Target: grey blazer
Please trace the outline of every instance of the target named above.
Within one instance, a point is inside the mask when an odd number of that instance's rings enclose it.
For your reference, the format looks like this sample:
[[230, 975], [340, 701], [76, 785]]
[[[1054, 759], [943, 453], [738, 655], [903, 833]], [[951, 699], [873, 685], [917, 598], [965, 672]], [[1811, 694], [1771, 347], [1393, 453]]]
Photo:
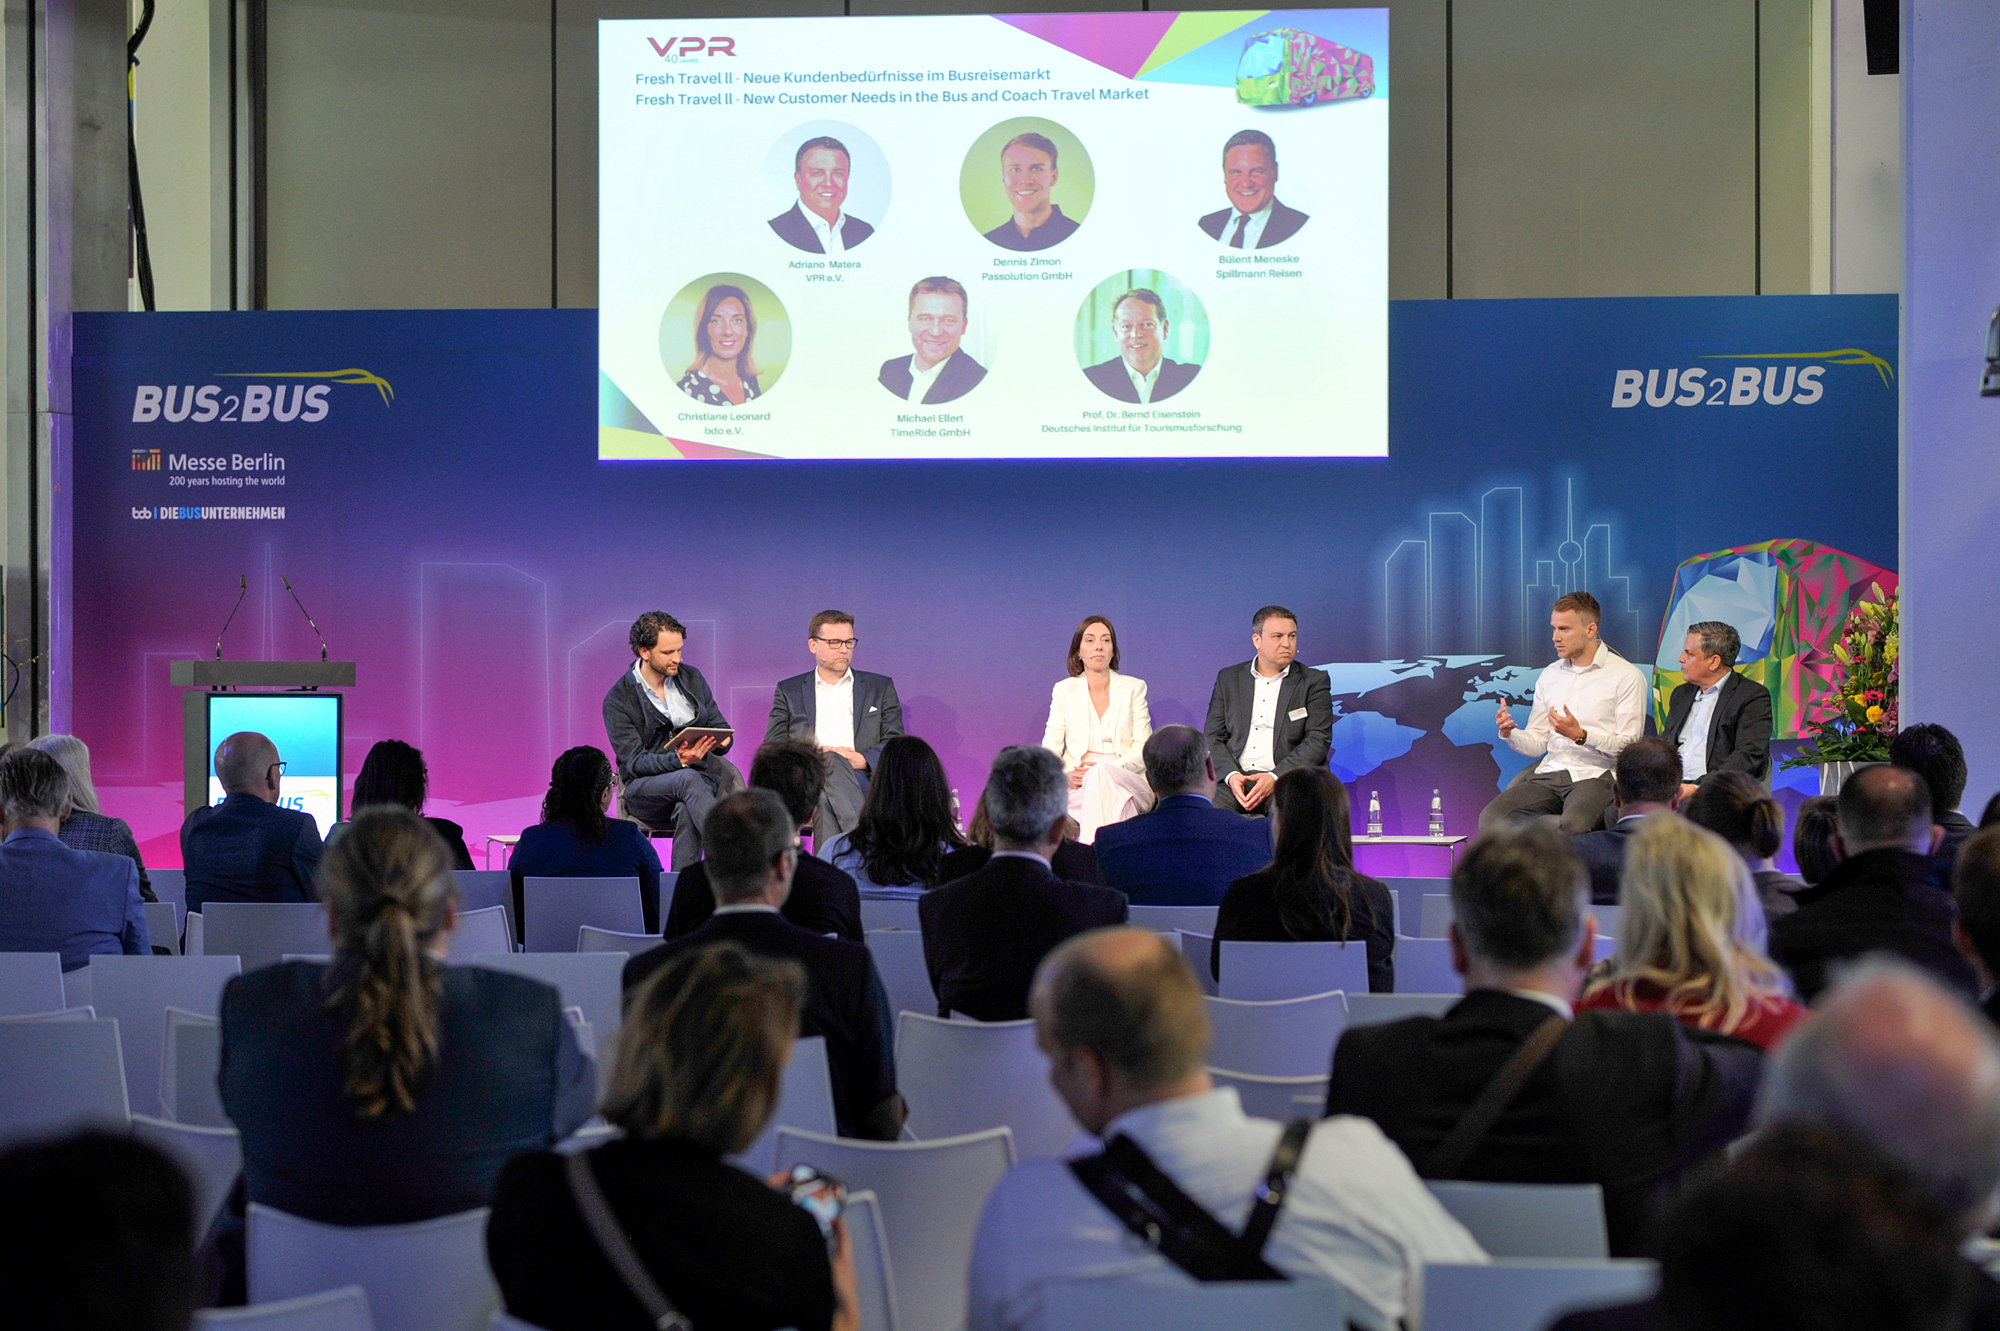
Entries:
[[[891, 677], [853, 669], [854, 697], [854, 749], [865, 756], [872, 771], [884, 742], [904, 734], [900, 703]], [[816, 705], [815, 672], [810, 671], [778, 682], [764, 742], [792, 739], [814, 741], [816, 729]]]
[[[1331, 752], [1330, 736], [1334, 718], [1328, 674], [1295, 661], [1289, 667], [1280, 691], [1273, 736], [1274, 770], [1280, 773], [1296, 768], [1323, 766]], [[1245, 662], [1220, 671], [1212, 692], [1205, 729], [1218, 779], [1241, 770], [1239, 761], [1251, 731], [1254, 701], [1253, 662]]]

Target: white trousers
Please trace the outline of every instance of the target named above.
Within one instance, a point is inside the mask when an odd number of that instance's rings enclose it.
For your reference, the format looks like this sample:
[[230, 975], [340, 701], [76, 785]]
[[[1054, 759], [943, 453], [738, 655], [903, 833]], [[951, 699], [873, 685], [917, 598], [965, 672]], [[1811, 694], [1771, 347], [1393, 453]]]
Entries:
[[1156, 798], [1143, 775], [1107, 761], [1098, 761], [1087, 770], [1081, 786], [1070, 789], [1068, 810], [1080, 827], [1079, 841], [1092, 844], [1100, 827], [1127, 819], [1152, 807]]

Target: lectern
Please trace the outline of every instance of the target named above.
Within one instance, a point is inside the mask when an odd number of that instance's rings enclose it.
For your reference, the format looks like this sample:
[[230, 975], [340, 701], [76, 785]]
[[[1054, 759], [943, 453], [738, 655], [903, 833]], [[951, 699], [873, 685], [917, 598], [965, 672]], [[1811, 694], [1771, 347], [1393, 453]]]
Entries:
[[199, 659], [171, 661], [170, 683], [183, 689], [184, 811], [189, 811], [212, 802], [211, 755], [213, 750], [212, 719], [226, 723], [225, 733], [251, 728], [271, 735], [287, 765], [281, 780], [281, 803], [314, 814], [322, 833], [341, 816], [341, 738], [344, 728], [342, 689], [353, 687], [356, 678], [354, 662], [217, 660]]

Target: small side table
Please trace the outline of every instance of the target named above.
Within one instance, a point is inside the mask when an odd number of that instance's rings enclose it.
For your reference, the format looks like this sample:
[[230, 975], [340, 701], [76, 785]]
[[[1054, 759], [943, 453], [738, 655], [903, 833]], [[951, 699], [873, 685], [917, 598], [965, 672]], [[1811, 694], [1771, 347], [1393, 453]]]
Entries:
[[1351, 843], [1356, 846], [1370, 845], [1383, 846], [1418, 846], [1445, 849], [1448, 854], [1448, 873], [1455, 868], [1456, 858], [1463, 844], [1471, 839], [1466, 835], [1411, 836], [1407, 835], [1354, 835]]
[[[518, 845], [520, 838], [518, 834], [495, 834], [486, 836], [485, 852], [487, 869], [492, 869], [491, 857], [496, 843], [503, 847], [510, 858], [514, 847]], [[506, 867], [504, 859], [502, 867]]]

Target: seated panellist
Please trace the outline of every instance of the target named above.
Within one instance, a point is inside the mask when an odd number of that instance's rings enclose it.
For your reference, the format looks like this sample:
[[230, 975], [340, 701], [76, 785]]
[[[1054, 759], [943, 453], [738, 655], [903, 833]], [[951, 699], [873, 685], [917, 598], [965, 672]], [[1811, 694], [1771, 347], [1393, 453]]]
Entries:
[[683, 660], [686, 638], [685, 626], [664, 611], [642, 614], [629, 629], [629, 645], [637, 660], [609, 689], [602, 706], [607, 735], [616, 759], [624, 812], [649, 827], [672, 829], [672, 869], [682, 870], [701, 858], [700, 825], [716, 799], [743, 787], [742, 775], [725, 757], [735, 736], [687, 735], [688, 730], [729, 730], [729, 726], [701, 672]]
[[1149, 783], [1159, 797], [1146, 814], [1101, 829], [1094, 849], [1106, 883], [1141, 905], [1218, 905], [1231, 883], [1268, 865], [1274, 849], [1270, 823], [1215, 808], [1217, 784], [1210, 742], [1200, 730], [1177, 725], [1162, 727], [1151, 735], [1141, 750]]
[[887, 676], [851, 668], [858, 642], [853, 615], [840, 610], [825, 610], [814, 615], [809, 622], [808, 648], [815, 660], [815, 670], [780, 681], [776, 687], [764, 742], [804, 739], [820, 750], [826, 781], [811, 825], [816, 841], [821, 845], [856, 825], [873, 770], [886, 740], [905, 734], [895, 682]]
[[1683, 763], [1682, 797], [1689, 796], [1705, 776], [1726, 772], [1739, 773], [1760, 782], [1769, 777], [1773, 711], [1769, 689], [1734, 670], [1742, 646], [1734, 626], [1718, 621], [1703, 621], [1689, 626], [1679, 659], [1685, 681], [1672, 691], [1661, 737], [1676, 749]]
[[1068, 654], [1068, 676], [1054, 686], [1042, 744], [1061, 755], [1070, 785], [1070, 812], [1079, 825], [1079, 841], [1094, 843], [1098, 829], [1152, 808], [1156, 796], [1145, 778], [1142, 748], [1152, 731], [1145, 681], [1118, 672], [1120, 657], [1115, 628], [1104, 616], [1088, 616], [1077, 626]]
[[1218, 777], [1217, 802], [1221, 808], [1262, 816], [1277, 776], [1294, 768], [1324, 766], [1330, 754], [1333, 711], [1328, 674], [1297, 661], [1298, 625], [1296, 614], [1281, 606], [1269, 604], [1252, 615], [1254, 659], [1219, 672], [1211, 694], [1205, 728]]

